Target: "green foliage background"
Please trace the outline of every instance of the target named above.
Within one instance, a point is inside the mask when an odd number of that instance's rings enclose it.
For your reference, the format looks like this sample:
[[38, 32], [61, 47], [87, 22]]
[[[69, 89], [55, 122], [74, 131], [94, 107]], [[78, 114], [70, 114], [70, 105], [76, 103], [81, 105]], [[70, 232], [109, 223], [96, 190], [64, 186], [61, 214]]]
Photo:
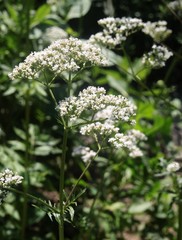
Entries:
[[[178, 12], [174, 14], [167, 6], [168, 1], [155, 1], [145, 0], [119, 1], [83, 0], [53, 1], [57, 4], [49, 4], [44, 1], [22, 0], [15, 1], [7, 0], [0, 0], [0, 169], [9, 168], [24, 176], [25, 168], [28, 167], [30, 174], [30, 192], [52, 203], [58, 202], [58, 183], [59, 175], [57, 164], [61, 151], [62, 128], [58, 124], [56, 120], [56, 112], [47, 92], [38, 82], [29, 82], [20, 80], [12, 81], [8, 78], [8, 73], [32, 51], [38, 51], [47, 46], [45, 31], [52, 26], [57, 26], [62, 28], [70, 35], [81, 38], [86, 38], [99, 30], [97, 20], [107, 16], [124, 17], [138, 17], [145, 21], [166, 20], [173, 33], [165, 43], [174, 52], [174, 56], [169, 60], [164, 68], [152, 71], [148, 70], [141, 72], [139, 82], [126, 72], [130, 72], [130, 63], [120, 52], [110, 53], [116, 65], [110, 68], [99, 68], [95, 67], [88, 71], [84, 72], [74, 87], [75, 92], [88, 85], [104, 86], [112, 94], [121, 94], [130, 98], [138, 106], [137, 117], [137, 128], [146, 134], [148, 138], [147, 142], [143, 144], [144, 157], [133, 160], [124, 152], [112, 150], [105, 152], [91, 167], [79, 185], [78, 194], [84, 191], [77, 200], [77, 206], [73, 206], [75, 210], [73, 223], [66, 223], [65, 232], [66, 239], [79, 240], [83, 239], [98, 240], [106, 239], [111, 240], [125, 239], [160, 240], [175, 240], [177, 229], [177, 194], [175, 190], [176, 175], [166, 175], [166, 167], [168, 163], [176, 158], [182, 150], [181, 98], [182, 88], [180, 76], [181, 70], [181, 35], [180, 28], [182, 12]], [[10, 194], [4, 204], [0, 206], [0, 239], [13, 240], [18, 240], [20, 236], [22, 208], [22, 197], [16, 194]], [[26, 239], [36, 240], [43, 239], [57, 239], [57, 227], [55, 222], [50, 220], [46, 213], [40, 209], [32, 206], [36, 202], [29, 200], [26, 233]], [[150, 38], [138, 33], [128, 39], [125, 45], [135, 73], [141, 68], [141, 55], [150, 49], [152, 42]], [[79, 159], [74, 159], [69, 150], [66, 165], [66, 192], [70, 189], [84, 168], [84, 163]], [[65, 96], [65, 89], [64, 82], [57, 78], [53, 90], [58, 100]], [[80, 140], [73, 132], [69, 137], [69, 146], [70, 150]], [[27, 167], [25, 163], [27, 144], [27, 128], [28, 130], [28, 154], [29, 160]]]

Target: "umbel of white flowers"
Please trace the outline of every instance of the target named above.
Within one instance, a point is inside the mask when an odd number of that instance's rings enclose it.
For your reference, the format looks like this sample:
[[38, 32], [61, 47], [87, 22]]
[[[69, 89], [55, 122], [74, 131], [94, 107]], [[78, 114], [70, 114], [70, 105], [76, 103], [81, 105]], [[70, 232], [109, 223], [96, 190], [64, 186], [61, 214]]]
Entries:
[[[103, 54], [101, 50], [97, 45], [98, 43], [110, 48], [114, 48], [122, 45], [123, 42], [126, 41], [127, 37], [136, 32], [142, 30], [146, 34], [150, 35], [156, 43], [165, 40], [172, 31], [166, 28], [167, 23], [165, 21], [151, 22], [144, 23], [141, 19], [135, 18], [114, 18], [110, 17], [99, 20], [98, 23], [103, 27], [103, 31], [91, 36], [88, 41], [84, 41], [71, 37], [67, 39], [61, 39], [54, 42], [48, 47], [41, 51], [37, 52], [33, 52], [28, 55], [25, 60], [13, 69], [9, 76], [12, 79], [39, 79], [40, 73], [44, 72], [47, 70], [51, 72], [55, 75], [60, 75], [65, 72], [76, 72], [86, 67], [95, 65], [102, 66], [106, 66], [110, 64]], [[152, 48], [152, 52], [144, 55], [143, 61], [148, 64], [148, 66], [156, 68], [165, 66], [165, 61], [173, 54], [163, 47], [154, 45]]]
[[149, 21], [145, 23], [141, 19], [128, 17], [118, 18], [117, 18], [110, 17], [99, 20], [98, 23], [103, 29], [103, 31], [91, 36], [91, 41], [99, 43], [110, 48], [114, 48], [117, 46], [122, 45], [123, 42], [126, 41], [127, 37], [136, 32], [141, 30], [147, 35], [148, 35], [153, 38], [154, 41], [158, 43], [165, 40], [171, 33], [172, 31], [169, 29], [167, 29], [167, 22], [165, 21], [161, 21], [151, 22]]
[[25, 60], [13, 69], [12, 73], [8, 74], [11, 79], [39, 79], [40, 73], [47, 70], [51, 71], [55, 75], [59, 75], [66, 71], [69, 72], [76, 72], [82, 69], [82, 68], [95, 65], [104, 66], [109, 64], [107, 60], [103, 55], [101, 51], [97, 46], [93, 44], [88, 41], [83, 41], [76, 38], [71, 37], [68, 39], [64, 39], [58, 40], [54, 42], [48, 47], [41, 51], [37, 52], [33, 52], [27, 56]]
[[149, 21], [145, 23], [143, 28], [142, 31], [146, 34], [152, 37], [155, 42], [158, 43], [159, 43], [165, 40], [172, 32], [170, 29], [167, 29], [167, 23], [166, 21], [162, 21], [152, 22]]
[[17, 175], [10, 170], [8, 169], [7, 168], [4, 172], [0, 173], [0, 204], [2, 203], [4, 199], [7, 195], [8, 191], [7, 192], [7, 188], [11, 187], [11, 186], [20, 184], [22, 182], [23, 178], [22, 176]]
[[100, 43], [112, 49], [113, 48], [122, 44], [126, 40], [128, 36], [142, 29], [144, 24], [143, 23], [141, 19], [135, 18], [130, 18], [122, 17], [124, 18], [119, 18], [107, 17], [109, 18], [105, 18], [98, 21], [98, 24], [103, 27], [103, 31], [91, 36], [90, 40], [94, 42]]
[[74, 157], [77, 156], [81, 156], [81, 159], [84, 160], [82, 161], [86, 163], [88, 162], [93, 158], [96, 156], [96, 152], [90, 149], [90, 147], [81, 146], [77, 146], [73, 148], [72, 156]]
[[[134, 104], [132, 103], [126, 98], [122, 96], [108, 95], [106, 94], [106, 90], [102, 87], [96, 87], [90, 86], [87, 88], [80, 92], [77, 97], [72, 96], [64, 100], [60, 101], [58, 109], [61, 117], [63, 121], [67, 119], [71, 120], [68, 124], [73, 125], [77, 123], [82, 123], [82, 126], [80, 128], [80, 133], [83, 135], [90, 135], [98, 139], [102, 138], [108, 140], [106, 141], [116, 148], [125, 148], [129, 151], [129, 155], [133, 157], [142, 156], [142, 152], [137, 146], [138, 141], [146, 139], [145, 135], [139, 131], [133, 129], [124, 133], [120, 133], [118, 125], [121, 121], [126, 122], [132, 126], [136, 123], [133, 119], [135, 115], [136, 108]], [[83, 148], [80, 148], [80, 155], [83, 155]], [[88, 155], [89, 150], [86, 149]], [[77, 150], [77, 156], [78, 154], [78, 148]], [[92, 156], [94, 156], [92, 151]]]
[[[97, 44], [102, 45], [111, 49], [118, 47], [120, 48], [126, 40], [130, 35], [136, 32], [141, 31], [152, 38], [156, 43], [160, 43], [166, 39], [172, 32], [170, 29], [167, 29], [167, 21], [148, 22], [144, 23], [141, 19], [135, 18], [128, 18], [124, 17], [122, 18], [118, 18], [108, 17], [98, 21], [98, 24], [103, 27], [103, 31], [95, 34], [90, 37], [90, 41]], [[143, 55], [143, 63], [149, 67], [154, 68], [160, 68], [164, 66], [166, 61], [173, 55], [167, 48], [159, 45], [152, 45], [152, 51]]]
[[174, 54], [168, 50], [166, 47], [162, 46], [158, 46], [154, 44], [152, 47], [152, 51], [148, 52], [149, 53], [144, 54], [142, 61], [143, 63], [149, 67], [154, 68], [160, 68], [165, 66], [165, 62]]

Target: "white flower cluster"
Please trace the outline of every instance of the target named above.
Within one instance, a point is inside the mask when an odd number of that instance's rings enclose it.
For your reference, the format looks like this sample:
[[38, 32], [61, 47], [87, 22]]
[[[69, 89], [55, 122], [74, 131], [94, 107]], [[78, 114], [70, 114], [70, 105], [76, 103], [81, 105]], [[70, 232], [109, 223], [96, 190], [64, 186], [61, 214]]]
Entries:
[[16, 185], [21, 183], [23, 179], [23, 177], [15, 174], [11, 171], [11, 170], [7, 169], [2, 173], [0, 173], [0, 186], [2, 187], [6, 187], [6, 188], [12, 185]]
[[175, 172], [179, 170], [181, 167], [179, 163], [177, 162], [173, 162], [169, 164], [168, 163], [167, 170], [167, 171], [171, 173], [171, 172]]
[[67, 98], [59, 103], [59, 110], [61, 117], [69, 117], [70, 121], [74, 121], [78, 119], [78, 118], [82, 118], [82, 113], [84, 113], [90, 110], [91, 111], [95, 114], [94, 118], [96, 121], [96, 117], [98, 113], [98, 112], [104, 109], [107, 109], [108, 106], [112, 108], [112, 112], [110, 114], [115, 121], [117, 120], [121, 120], [127, 122], [129, 122], [131, 117], [135, 115], [135, 113], [136, 107], [126, 98], [119, 95], [119, 96], [110, 95], [106, 95], [106, 90], [102, 87], [98, 87], [98, 88], [91, 86], [79, 93], [78, 97], [74, 97], [74, 96]]
[[111, 124], [105, 123], [97, 122], [95, 123], [91, 123], [86, 125], [82, 127], [81, 126], [80, 133], [83, 135], [92, 135], [96, 134], [97, 136], [97, 134], [102, 135], [109, 136], [113, 134], [116, 134], [119, 130], [120, 129]]
[[146, 137], [140, 132], [136, 130], [131, 130], [124, 134], [119, 132], [120, 129], [117, 126], [119, 121], [128, 122], [132, 125], [135, 124], [131, 117], [135, 116], [136, 107], [127, 99], [121, 96], [106, 95], [106, 90], [101, 87], [96, 88], [96, 87], [91, 86], [79, 93], [78, 97], [71, 97], [64, 100], [59, 103], [59, 109], [61, 117], [69, 119], [72, 121], [75, 121], [79, 119], [83, 119], [85, 123], [80, 129], [80, 133], [83, 135], [89, 135], [94, 136], [99, 139], [103, 137], [107, 141], [117, 148], [126, 148], [129, 150], [130, 156], [134, 157], [137, 156], [142, 156], [142, 152], [140, 150], [136, 145], [138, 141], [146, 139]]
[[152, 22], [149, 21], [144, 24], [144, 28], [142, 30], [144, 33], [152, 37], [155, 42], [159, 43], [165, 40], [172, 32], [171, 30], [167, 29], [167, 23], [166, 21], [162, 21]]
[[0, 173], [0, 204], [2, 203], [4, 199], [7, 195], [8, 191], [5, 189], [3, 188], [8, 188], [14, 185], [17, 185], [21, 183], [23, 179], [23, 177], [15, 174], [11, 171], [11, 170], [7, 169], [2, 173]]
[[179, 0], [177, 1], [173, 1], [168, 3], [168, 7], [172, 9], [174, 11], [180, 11], [178, 12], [182, 14], [182, 2]]
[[100, 49], [93, 44], [88, 41], [83, 41], [72, 37], [68, 39], [63, 39], [56, 41], [42, 51], [36, 52], [31, 53], [24, 61], [14, 68], [13, 72], [8, 75], [12, 79], [36, 79], [39, 77], [39, 73], [47, 69], [57, 75], [61, 74], [65, 71], [71, 72], [75, 72], [87, 66], [98, 65], [104, 65], [102, 66], [108, 65], [108, 61], [106, 59], [103, 55]]
[[84, 160], [82, 161], [86, 163], [90, 161], [96, 156], [96, 152], [92, 150], [88, 147], [82, 146], [76, 146], [78, 147], [74, 147], [73, 150], [72, 154], [73, 158], [75, 156], [81, 156], [81, 159]]
[[143, 155], [143, 154], [140, 149], [136, 145], [139, 140], [146, 140], [146, 136], [142, 133], [140, 131], [136, 130], [132, 129], [134, 130], [129, 130], [125, 135], [122, 133], [118, 133], [107, 141], [113, 144], [115, 148], [124, 148], [128, 149], [130, 153], [128, 154], [132, 157], [138, 157]]
[[150, 67], [153, 68], [160, 68], [165, 66], [165, 62], [173, 55], [173, 53], [167, 49], [167, 48], [163, 46], [159, 46], [154, 44], [152, 47], [152, 51], [145, 54], [144, 55], [142, 61], [145, 65]]
[[126, 40], [128, 36], [138, 31], [143, 28], [143, 23], [141, 19], [127, 17], [119, 18], [107, 17], [109, 18], [105, 18], [98, 21], [98, 24], [103, 27], [103, 31], [91, 36], [90, 40], [96, 42], [96, 43], [100, 43], [110, 48], [113, 48], [121, 44]]

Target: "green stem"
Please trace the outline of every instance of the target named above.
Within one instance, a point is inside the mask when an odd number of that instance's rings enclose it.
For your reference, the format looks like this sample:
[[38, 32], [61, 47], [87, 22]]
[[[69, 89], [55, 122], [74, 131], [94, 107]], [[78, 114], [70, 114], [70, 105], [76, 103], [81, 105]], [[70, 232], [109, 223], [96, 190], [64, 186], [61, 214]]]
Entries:
[[19, 24], [22, 24], [21, 31], [23, 31], [25, 38], [26, 39], [25, 42], [26, 49], [25, 50], [26, 52], [30, 52], [31, 49], [30, 44], [29, 34], [30, 32], [30, 12], [32, 8], [33, 10], [34, 6], [34, 0], [22, 0], [23, 9], [22, 10], [22, 15], [23, 19], [21, 19], [21, 23]]
[[22, 217], [21, 235], [21, 239], [23, 240], [25, 239], [25, 235], [27, 223], [28, 217], [28, 200], [27, 193], [29, 189], [30, 184], [29, 169], [29, 151], [30, 147], [29, 138], [29, 131], [30, 113], [29, 96], [29, 92], [28, 90], [25, 100], [25, 127], [26, 139], [25, 143], [26, 147], [25, 152], [25, 160], [24, 164], [25, 170], [25, 179], [23, 187], [24, 196], [23, 200]]
[[177, 240], [182, 240], [182, 192], [181, 190], [180, 194], [178, 206], [178, 231]]
[[[62, 151], [62, 156], [60, 159], [60, 171], [59, 188], [59, 194], [60, 204], [59, 206], [60, 214], [59, 233], [59, 240], [64, 240], [64, 172], [66, 157], [67, 146], [68, 136], [68, 119], [66, 119], [64, 126], [63, 140]], [[72, 82], [71, 73], [69, 73], [68, 86], [68, 94], [67, 92], [68, 98], [71, 94], [71, 86]]]
[[95, 159], [98, 155], [101, 150], [101, 148], [99, 148], [97, 152], [96, 153], [96, 154], [89, 162], [86, 166], [85, 168], [77, 180], [76, 184], [74, 185], [66, 200], [65, 207], [69, 204], [69, 201], [71, 197], [78, 185], [80, 181], [87, 171], [91, 164]]
[[59, 189], [60, 209], [59, 207], [60, 212], [60, 216], [59, 231], [59, 240], [64, 240], [64, 208], [63, 204], [64, 200], [64, 172], [66, 156], [67, 147], [68, 131], [68, 130], [65, 126], [64, 131], [63, 140], [62, 153], [62, 157], [60, 159], [60, 176], [59, 185]]
[[[59, 213], [59, 210], [53, 207], [52, 207], [47, 203], [43, 200], [32, 195], [27, 193], [26, 195], [28, 199], [29, 198], [36, 201], [41, 204], [45, 206], [49, 209], [53, 211], [54, 212]], [[22, 195], [24, 195], [24, 192], [18, 190], [13, 188], [3, 188], [8, 191], [9, 191]]]
[[58, 105], [58, 104], [54, 95], [49, 85], [47, 85], [48, 90], [51, 97], [55, 105], [56, 108]]

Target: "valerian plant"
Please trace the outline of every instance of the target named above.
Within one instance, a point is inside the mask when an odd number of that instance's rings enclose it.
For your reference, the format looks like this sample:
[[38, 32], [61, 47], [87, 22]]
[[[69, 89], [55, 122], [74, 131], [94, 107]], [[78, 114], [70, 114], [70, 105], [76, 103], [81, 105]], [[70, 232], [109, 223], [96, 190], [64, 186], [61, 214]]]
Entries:
[[[130, 157], [139, 157], [143, 155], [142, 151], [138, 145], [139, 141], [146, 140], [146, 136], [135, 128], [135, 123], [136, 107], [132, 101], [123, 96], [107, 94], [107, 90], [102, 87], [89, 86], [81, 91], [76, 95], [73, 89], [73, 84], [74, 80], [79, 79], [79, 75], [83, 70], [93, 66], [108, 67], [112, 64], [102, 51], [102, 46], [110, 49], [119, 48], [124, 49], [123, 44], [131, 34], [143, 30], [144, 34], [149, 34], [154, 40], [157, 39], [157, 45], [165, 31], [167, 37], [171, 31], [166, 32], [166, 23], [162, 22], [154, 24], [144, 23], [141, 19], [131, 18], [108, 18], [99, 20], [99, 24], [103, 27], [103, 31], [92, 36], [87, 40], [83, 41], [72, 37], [55, 41], [49, 46], [43, 50], [38, 52], [33, 52], [25, 58], [25, 60], [13, 69], [9, 76], [13, 80], [20, 79], [23, 81], [38, 81], [46, 87], [54, 103], [58, 122], [63, 127], [62, 152], [59, 164], [59, 204], [55, 205], [50, 202], [46, 202], [24, 192], [26, 196], [33, 198], [43, 205], [43, 208], [51, 218], [53, 217], [57, 220], [59, 227], [59, 240], [64, 240], [64, 222], [67, 211], [70, 215], [72, 221], [74, 213], [73, 207], [77, 204], [73, 196], [80, 181], [92, 163], [101, 153], [110, 148], [121, 149], [125, 149]], [[68, 146], [68, 137], [71, 132], [85, 136], [89, 136], [96, 145], [88, 146], [89, 143], [73, 147], [72, 156], [79, 156], [86, 164], [85, 168], [68, 194], [64, 188], [65, 178], [64, 174], [65, 170], [65, 165], [68, 160], [67, 156]], [[148, 67], [156, 68], [164, 66], [165, 62], [172, 54], [166, 47], [153, 45], [152, 52], [144, 55], [143, 62]], [[56, 99], [52, 86], [56, 79], [62, 79], [67, 87], [67, 96], [63, 99]], [[148, 28], [152, 28], [152, 33], [147, 30]], [[135, 74], [132, 70], [132, 75], [136, 78]], [[126, 128], [122, 127], [127, 124]]]

